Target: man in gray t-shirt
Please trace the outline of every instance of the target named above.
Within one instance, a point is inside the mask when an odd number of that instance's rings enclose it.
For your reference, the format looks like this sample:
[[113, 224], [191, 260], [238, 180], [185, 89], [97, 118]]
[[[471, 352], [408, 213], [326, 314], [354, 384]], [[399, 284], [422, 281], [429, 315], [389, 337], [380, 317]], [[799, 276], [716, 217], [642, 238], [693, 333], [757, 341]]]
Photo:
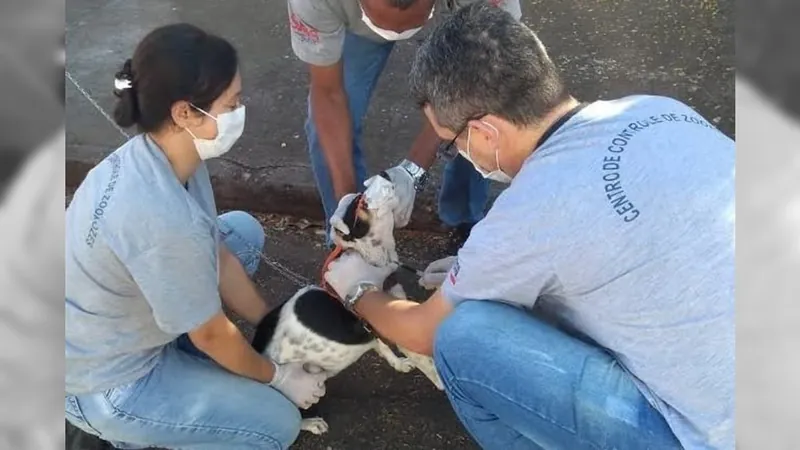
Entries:
[[[287, 0], [292, 48], [299, 59], [308, 64], [310, 76], [308, 119], [305, 127], [313, 170], [327, 221], [337, 214], [337, 203], [344, 195], [361, 190], [367, 175], [364, 159], [368, 150], [361, 147], [362, 123], [375, 85], [396, 42], [409, 39], [424, 28], [464, 6], [478, 0]], [[443, 223], [462, 236], [483, 216], [488, 198], [488, 185], [463, 158], [457, 158], [446, 165], [439, 201], [439, 216]], [[397, 226], [405, 226], [409, 221], [416, 189], [421, 189], [426, 178], [425, 174], [435, 160], [439, 138], [426, 121], [423, 128], [411, 146], [407, 159], [386, 172], [402, 192], [400, 205], [395, 213]], [[488, 2], [509, 12], [518, 20], [521, 15], [519, 0], [493, 0]], [[341, 221], [334, 221], [334, 226], [340, 225]], [[346, 235], [348, 230], [340, 228]]]
[[[386, 273], [351, 255], [333, 264], [325, 277], [338, 293], [384, 337], [412, 351], [433, 355], [454, 410], [483, 448], [654, 449], [734, 449], [734, 143], [683, 102], [659, 96], [635, 95], [609, 101], [579, 103], [568, 93], [544, 47], [527, 27], [494, 9], [476, 6], [457, 13], [422, 44], [411, 73], [412, 90], [440, 137], [453, 139], [453, 145], [486, 177], [509, 184], [454, 258], [434, 263], [421, 280], [438, 291], [423, 304], [395, 300], [376, 290]], [[440, 268], [438, 281], [431, 271]]]

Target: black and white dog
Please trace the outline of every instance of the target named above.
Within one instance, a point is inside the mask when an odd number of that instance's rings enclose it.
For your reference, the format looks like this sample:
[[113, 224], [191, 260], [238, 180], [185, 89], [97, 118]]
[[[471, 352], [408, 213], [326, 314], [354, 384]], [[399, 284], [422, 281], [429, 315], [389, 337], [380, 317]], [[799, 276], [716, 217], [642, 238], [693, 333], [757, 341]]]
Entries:
[[[270, 312], [259, 325], [252, 343], [254, 349], [279, 364], [290, 362], [304, 362], [309, 371], [324, 370], [334, 376], [355, 362], [368, 351], [375, 350], [397, 371], [405, 373], [417, 368], [441, 391], [443, 386], [430, 357], [410, 352], [402, 348], [398, 348], [405, 357], [398, 357], [390, 347], [370, 331], [360, 319], [345, 308], [340, 301], [323, 288], [316, 286], [309, 286], [301, 289], [287, 301]], [[394, 240], [393, 189], [387, 180], [381, 178], [369, 186], [361, 201], [353, 201], [345, 214], [344, 221], [350, 229], [349, 235], [344, 236], [337, 232], [335, 239], [342, 252], [357, 252], [369, 262], [376, 266], [397, 265], [398, 261]], [[303, 415], [302, 429], [315, 434], [327, 433], [328, 425], [312, 408], [307, 411], [300, 411]], [[397, 298], [406, 298], [403, 287], [398, 283], [392, 285], [388, 292]]]

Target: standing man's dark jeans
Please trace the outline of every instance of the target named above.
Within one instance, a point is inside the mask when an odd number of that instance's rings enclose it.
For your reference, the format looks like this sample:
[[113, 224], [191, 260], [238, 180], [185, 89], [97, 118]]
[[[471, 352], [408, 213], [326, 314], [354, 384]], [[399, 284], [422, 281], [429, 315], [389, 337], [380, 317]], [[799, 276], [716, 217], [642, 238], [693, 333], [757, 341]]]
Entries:
[[474, 438], [485, 449], [512, 450], [525, 449], [570, 450], [593, 449], [648, 450], [681, 449], [680, 445], [663, 418], [639, 391], [628, 373], [606, 352], [568, 335], [536, 318], [526, 311], [497, 302], [471, 301], [460, 304], [440, 327], [435, 342], [434, 359], [448, 396], [459, 418]]
[[[357, 189], [363, 189], [363, 183], [368, 176], [361, 140], [363, 119], [368, 109], [373, 90], [394, 46], [393, 42], [381, 43], [347, 32], [342, 56], [344, 81], [353, 129], [353, 158]], [[463, 224], [473, 224], [483, 218], [489, 195], [489, 183], [463, 157], [458, 157], [446, 164], [439, 199], [439, 217], [445, 225], [453, 227]], [[317, 187], [324, 207], [327, 234], [329, 237], [329, 221], [338, 204], [314, 120], [309, 96], [308, 116], [305, 125], [309, 154]], [[387, 145], [391, 145], [391, 137], [387, 136]]]

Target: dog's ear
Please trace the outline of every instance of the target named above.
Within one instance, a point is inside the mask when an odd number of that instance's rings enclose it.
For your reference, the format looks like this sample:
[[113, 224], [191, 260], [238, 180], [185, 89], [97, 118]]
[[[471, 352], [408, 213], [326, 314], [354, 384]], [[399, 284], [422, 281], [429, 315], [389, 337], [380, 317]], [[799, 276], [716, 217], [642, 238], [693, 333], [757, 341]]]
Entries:
[[347, 235], [340, 235], [344, 241], [351, 241], [363, 238], [369, 231], [370, 227], [369, 212], [358, 207], [361, 202], [357, 199], [350, 203], [343, 217], [343, 220], [351, 232]]

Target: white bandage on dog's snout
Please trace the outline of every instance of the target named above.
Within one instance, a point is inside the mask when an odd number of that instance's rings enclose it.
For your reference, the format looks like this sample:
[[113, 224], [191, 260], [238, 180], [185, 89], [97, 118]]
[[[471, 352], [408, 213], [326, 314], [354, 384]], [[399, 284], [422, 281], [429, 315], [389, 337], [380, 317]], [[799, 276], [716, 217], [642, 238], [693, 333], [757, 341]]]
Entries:
[[380, 176], [375, 176], [369, 183], [364, 193], [364, 198], [368, 209], [380, 209], [388, 205], [391, 208], [395, 207], [393, 203], [397, 201], [395, 196], [394, 187], [392, 182]]

